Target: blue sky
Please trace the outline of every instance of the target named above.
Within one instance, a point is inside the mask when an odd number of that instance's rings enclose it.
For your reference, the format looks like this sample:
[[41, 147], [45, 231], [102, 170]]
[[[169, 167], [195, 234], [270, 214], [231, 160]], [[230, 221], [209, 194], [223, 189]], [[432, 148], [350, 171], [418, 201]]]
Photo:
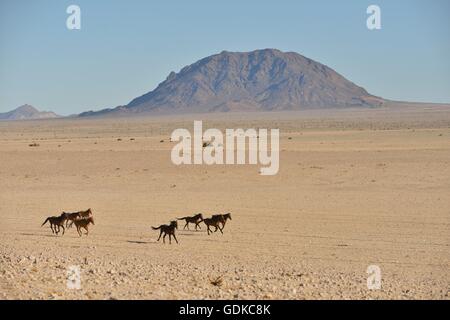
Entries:
[[[48, 0], [0, 0], [0, 112], [5, 112], [25, 103], [29, 103], [41, 109], [52, 110], [64, 115], [126, 104], [135, 97], [154, 89], [168, 74], [209, 55], [223, 51], [248, 51], [264, 48], [275, 48], [285, 51], [294, 51], [327, 65], [372, 93], [389, 99], [434, 102], [450, 102], [450, 0], [394, 0], [297, 1], [229, 0], [225, 1], [203, 0], [156, 1]], [[369, 31], [366, 26], [366, 9], [371, 3], [381, 6], [382, 30]], [[71, 3], [81, 7], [81, 30], [67, 30], [66, 25], [66, 9]]]

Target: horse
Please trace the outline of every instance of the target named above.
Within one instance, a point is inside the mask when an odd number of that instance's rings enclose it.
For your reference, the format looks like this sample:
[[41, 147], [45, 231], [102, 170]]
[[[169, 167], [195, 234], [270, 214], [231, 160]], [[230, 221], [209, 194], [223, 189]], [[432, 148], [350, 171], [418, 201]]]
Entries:
[[164, 233], [163, 239], [163, 243], [165, 243], [165, 238], [168, 234], [169, 236], [169, 244], [171, 244], [171, 236], [173, 236], [178, 245], [178, 243], [177, 239], [175, 235], [175, 229], [178, 229], [178, 224], [176, 220], [174, 220], [168, 225], [161, 225], [158, 227], [152, 227], [153, 230], [160, 230], [160, 233], [158, 238], [157, 241], [159, 241], [163, 233]]
[[[63, 212], [62, 214], [66, 216], [67, 221], [66, 222], [66, 227], [70, 228], [72, 226], [74, 219], [87, 218], [94, 216], [90, 207], [88, 210], [71, 213], [69, 213]], [[68, 225], [68, 224], [70, 220], [72, 224]]]
[[191, 223], [195, 224], [195, 231], [198, 228], [202, 229], [201, 228], [199, 224], [202, 222], [203, 218], [202, 214], [200, 213], [190, 217], [188, 216], [181, 218], [177, 218], [177, 220], [185, 220], [186, 223], [185, 224], [183, 230], [187, 227], [188, 231], [189, 229], [189, 223]]
[[222, 230], [224, 229], [227, 219], [232, 220], [231, 215], [231, 213], [227, 213], [225, 214], [217, 214], [212, 216], [215, 217], [219, 217], [218, 220], [219, 218], [221, 225], [222, 223]]
[[41, 227], [45, 225], [48, 221], [50, 223], [50, 227], [53, 233], [57, 235], [58, 235], [61, 227], [63, 230], [62, 236], [65, 232], [64, 223], [66, 219], [66, 216], [63, 214], [59, 215], [61, 216], [55, 216], [49, 217], [45, 220], [41, 226]]
[[218, 230], [223, 234], [222, 228], [221, 228], [220, 224], [224, 221], [221, 215], [214, 215], [210, 218], [203, 219], [203, 221], [207, 227], [207, 233], [208, 235], [213, 232], [210, 230], [210, 226], [216, 227], [215, 228], [214, 232], [216, 232]]
[[94, 221], [93, 216], [89, 216], [91, 217], [74, 219], [72, 222], [76, 226], [77, 230], [77, 231], [80, 237], [82, 236], [81, 228], [83, 228], [86, 230], [86, 234], [87, 236], [89, 232], [88, 229], [89, 225], [91, 222], [94, 226], [95, 225]]

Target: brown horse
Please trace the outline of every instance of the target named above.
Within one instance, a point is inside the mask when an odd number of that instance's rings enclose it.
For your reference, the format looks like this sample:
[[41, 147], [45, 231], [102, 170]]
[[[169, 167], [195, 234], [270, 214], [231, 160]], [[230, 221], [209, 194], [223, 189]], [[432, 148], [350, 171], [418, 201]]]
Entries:
[[41, 227], [45, 225], [48, 221], [50, 223], [50, 227], [53, 233], [57, 235], [60, 231], [60, 228], [64, 229], [62, 234], [63, 236], [65, 232], [64, 223], [66, 219], [66, 216], [63, 214], [59, 215], [61, 216], [56, 216], [48, 217], [41, 226]]
[[207, 227], [207, 233], [208, 235], [214, 231], [212, 231], [210, 230], [210, 226], [215, 227], [214, 233], [215, 232], [218, 230], [223, 234], [222, 229], [220, 225], [224, 221], [221, 215], [214, 215], [210, 218], [203, 219], [203, 221]]
[[82, 236], [81, 228], [83, 228], [86, 230], [86, 234], [87, 236], [89, 232], [88, 229], [89, 225], [91, 222], [94, 226], [95, 225], [94, 221], [93, 216], [89, 216], [91, 217], [74, 219], [72, 222], [76, 226], [77, 230], [77, 231], [80, 237]]
[[169, 236], [169, 244], [171, 244], [171, 236], [173, 236], [178, 245], [178, 243], [177, 239], [175, 235], [175, 229], [178, 229], [178, 224], [176, 220], [174, 221], [170, 221], [172, 222], [168, 225], [161, 225], [158, 227], [152, 227], [153, 230], [160, 230], [160, 232], [159, 236], [157, 240], [158, 242], [160, 239], [162, 234], [164, 233], [163, 239], [163, 243], [165, 243], [165, 238], [168, 234]]
[[202, 214], [200, 213], [190, 217], [188, 216], [181, 218], [177, 218], [177, 220], [185, 220], [186, 223], [185, 224], [183, 230], [187, 227], [188, 231], [189, 229], [189, 223], [191, 223], [195, 224], [195, 231], [198, 228], [202, 229], [201, 228], [199, 224], [202, 222], [203, 218]]
[[218, 220], [219, 218], [221, 225], [222, 223], [222, 230], [224, 229], [227, 219], [232, 220], [231, 215], [231, 213], [227, 213], [225, 214], [217, 214], [212, 216], [214, 217], [218, 217]]
[[[66, 216], [67, 221], [66, 222], [66, 227], [71, 227], [75, 219], [86, 218], [92, 217], [93, 215], [91, 208], [89, 208], [89, 209], [85, 211], [81, 211], [72, 213], [68, 213], [64, 212], [62, 214]], [[69, 221], [71, 221], [70, 225], [68, 225]]]

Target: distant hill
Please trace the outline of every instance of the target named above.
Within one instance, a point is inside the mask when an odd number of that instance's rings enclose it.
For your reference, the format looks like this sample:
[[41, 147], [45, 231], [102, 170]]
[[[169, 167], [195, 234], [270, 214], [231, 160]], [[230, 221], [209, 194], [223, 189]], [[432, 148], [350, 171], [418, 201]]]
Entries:
[[31, 105], [25, 104], [11, 111], [4, 113], [0, 113], [0, 120], [21, 120], [40, 119], [57, 118], [59, 116], [53, 112], [43, 111], [42, 112], [38, 110]]
[[383, 99], [370, 94], [364, 89], [351, 82], [327, 66], [293, 52], [284, 52], [274, 49], [266, 49], [249, 52], [230, 52], [224, 51], [218, 54], [207, 57], [185, 67], [178, 73], [173, 72], [154, 90], [132, 100], [128, 105], [96, 112], [88, 111], [80, 116], [119, 114], [130, 114], [148, 112], [179, 113], [194, 112], [298, 110], [316, 108], [377, 107], [384, 103]]

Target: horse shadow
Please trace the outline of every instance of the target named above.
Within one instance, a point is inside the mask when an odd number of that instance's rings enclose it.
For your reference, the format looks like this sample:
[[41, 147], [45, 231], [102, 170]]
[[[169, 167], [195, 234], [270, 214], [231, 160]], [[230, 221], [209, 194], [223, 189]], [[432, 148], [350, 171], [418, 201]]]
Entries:
[[60, 237], [60, 235], [52, 234], [47, 234], [43, 235], [45, 234], [29, 233], [20, 233], [20, 235], [27, 236], [36, 236], [49, 237], [53, 238], [56, 237]]
[[126, 242], [134, 244], [155, 244], [158, 242], [154, 241], [146, 241], [130, 240], [126, 240]]

